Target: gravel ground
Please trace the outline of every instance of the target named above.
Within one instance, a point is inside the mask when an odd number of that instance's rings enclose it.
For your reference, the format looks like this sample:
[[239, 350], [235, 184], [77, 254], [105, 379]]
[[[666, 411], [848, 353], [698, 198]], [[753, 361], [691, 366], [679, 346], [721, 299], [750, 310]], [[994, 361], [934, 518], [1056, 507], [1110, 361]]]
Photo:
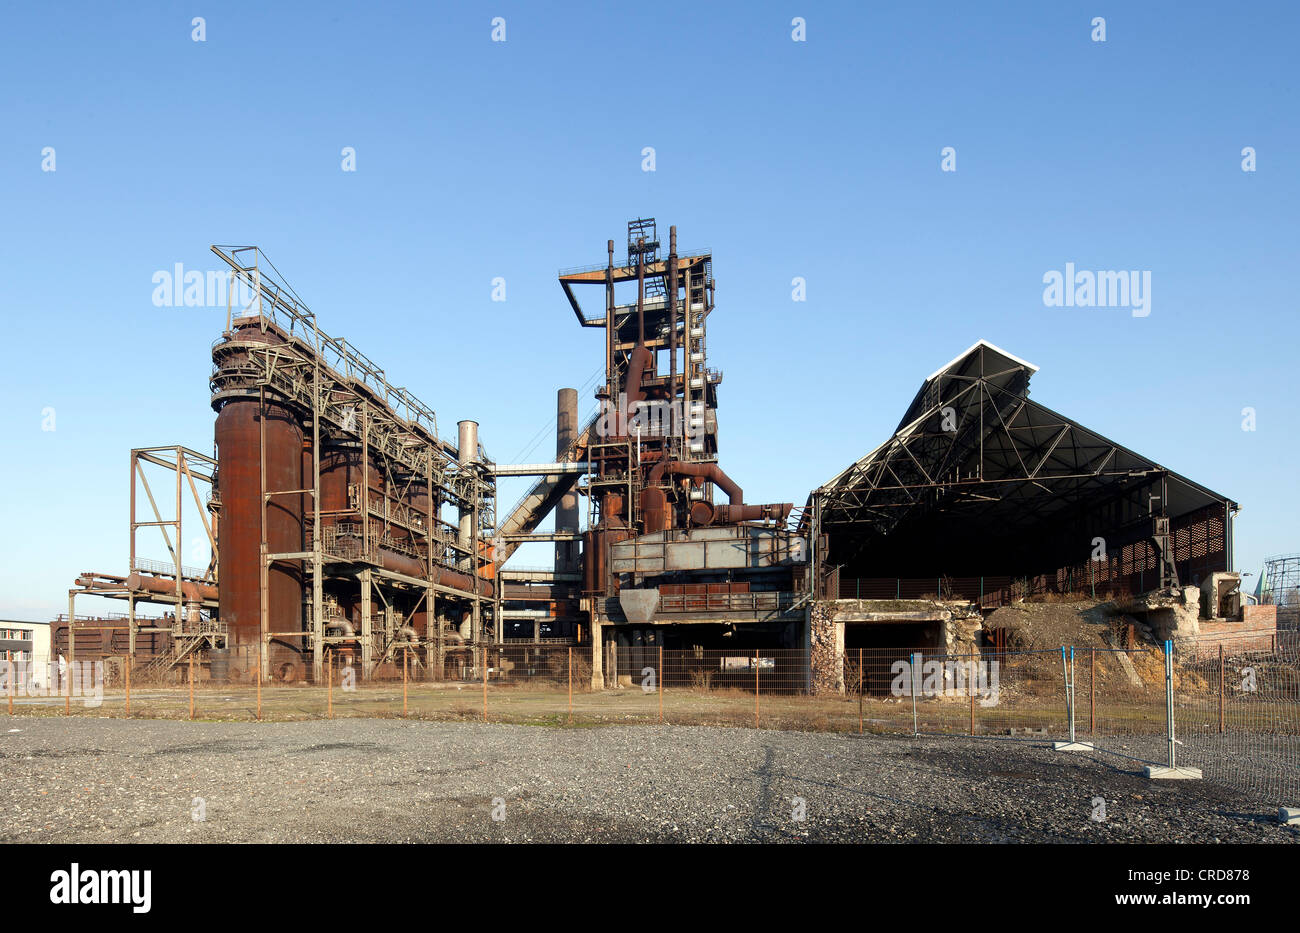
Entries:
[[[19, 717], [0, 728], [0, 842], [781, 842], [1298, 842], [1300, 830], [1279, 826], [1267, 808], [1212, 782], [1148, 782], [1129, 761], [1053, 752], [1043, 744], [959, 738], [907, 738], [680, 726], [566, 728], [358, 719], [262, 724]], [[1106, 820], [1091, 820], [1096, 796], [1105, 798]], [[205, 799], [206, 820], [193, 820], [194, 797]], [[796, 820], [797, 797], [804, 801], [806, 820]]]

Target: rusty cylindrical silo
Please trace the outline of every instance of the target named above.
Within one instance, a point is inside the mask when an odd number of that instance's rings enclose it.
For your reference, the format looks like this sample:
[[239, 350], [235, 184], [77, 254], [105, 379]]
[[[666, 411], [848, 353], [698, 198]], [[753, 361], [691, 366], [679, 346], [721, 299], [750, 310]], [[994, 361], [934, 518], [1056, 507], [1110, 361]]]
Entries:
[[[248, 344], [283, 342], [272, 332], [262, 333], [255, 318], [237, 322], [235, 330], [214, 347], [213, 407], [218, 411], [215, 428], [221, 519], [219, 525], [219, 613], [227, 629], [233, 665], [246, 672], [258, 665], [261, 616], [261, 551], [262, 437], [265, 430], [265, 487], [268, 492], [303, 489], [303, 430], [300, 415], [282, 400], [269, 395], [263, 407], [259, 401], [258, 390], [243, 383], [240, 376], [249, 369]], [[302, 631], [303, 578], [300, 563], [278, 562], [269, 568], [267, 595], [269, 633]], [[303, 551], [303, 502], [300, 494], [271, 496], [266, 505], [266, 540], [269, 553]], [[299, 660], [298, 639], [285, 639], [271, 646], [269, 672], [275, 674], [279, 666]]]

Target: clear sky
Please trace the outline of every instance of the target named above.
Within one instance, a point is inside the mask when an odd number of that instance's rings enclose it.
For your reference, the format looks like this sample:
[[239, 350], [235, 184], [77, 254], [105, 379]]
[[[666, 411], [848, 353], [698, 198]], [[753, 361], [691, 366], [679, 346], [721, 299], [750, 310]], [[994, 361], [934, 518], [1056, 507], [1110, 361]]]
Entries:
[[[1237, 567], [1256, 572], [1264, 555], [1298, 551], [1297, 276], [1300, 143], [1295, 45], [1300, 16], [1294, 3], [673, 3], [194, 3], [7, 4], [0, 20], [0, 233], [4, 338], [0, 538], [0, 617], [49, 619], [80, 570], [126, 573], [129, 448], [179, 443], [211, 453], [210, 346], [224, 327], [224, 309], [155, 307], [155, 272], [221, 269], [210, 243], [259, 244], [333, 335], [346, 337], [437, 411], [444, 434], [473, 417], [493, 458], [512, 461], [553, 418], [557, 386], [582, 386], [601, 363], [600, 331], [579, 329], [556, 281], [557, 269], [604, 261], [605, 243], [639, 215], [678, 225], [682, 250], [713, 248], [718, 307], [710, 322], [710, 365], [721, 370], [721, 461], [754, 502], [796, 501], [886, 438], [925, 376], [982, 337], [1038, 365], [1034, 399], [1238, 501]], [[1111, 307], [1046, 307], [1043, 276], [1072, 262], [1077, 269], [1151, 272], [1149, 315]], [[806, 302], [792, 301], [793, 278], [806, 279]], [[506, 280], [506, 301], [492, 302], [493, 278]], [[493, 17], [505, 18], [505, 42], [493, 42]], [[1244, 147], [1255, 149], [1256, 171], [1242, 171]], [[643, 148], [655, 148], [655, 172], [643, 171]], [[794, 17], [804, 18], [807, 41], [793, 41]], [[1096, 16], [1105, 17], [1105, 42], [1092, 41]], [[943, 149], [953, 147], [956, 171], [942, 171]], [[1243, 430], [1243, 408], [1255, 409], [1255, 431]], [[530, 459], [554, 452], [546, 435]]]

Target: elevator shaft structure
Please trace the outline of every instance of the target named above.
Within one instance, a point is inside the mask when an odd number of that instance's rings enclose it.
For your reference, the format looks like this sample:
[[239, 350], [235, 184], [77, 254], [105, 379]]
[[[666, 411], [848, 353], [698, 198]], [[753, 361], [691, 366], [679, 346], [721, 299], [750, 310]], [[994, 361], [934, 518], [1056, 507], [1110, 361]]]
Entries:
[[495, 483], [472, 421], [460, 423], [458, 444], [439, 437], [435, 412], [404, 389], [390, 385], [383, 371], [346, 341], [323, 334], [311, 312], [255, 247], [212, 247], [254, 298], [247, 308], [230, 308], [225, 333], [213, 346], [212, 405], [216, 413], [219, 612], [228, 637], [232, 677], [256, 671], [287, 681], [307, 674], [319, 681], [328, 653], [359, 664], [364, 678], [383, 665], [412, 663], [430, 679], [442, 679], [449, 664], [472, 664], [470, 644], [485, 641], [500, 609], [488, 541], [495, 526]]

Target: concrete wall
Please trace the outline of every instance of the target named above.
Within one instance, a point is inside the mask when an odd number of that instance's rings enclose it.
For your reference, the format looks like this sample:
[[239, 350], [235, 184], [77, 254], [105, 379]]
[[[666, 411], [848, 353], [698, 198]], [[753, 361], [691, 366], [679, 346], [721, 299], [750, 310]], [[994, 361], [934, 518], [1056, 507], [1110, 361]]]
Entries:
[[845, 693], [844, 666], [846, 625], [879, 625], [883, 627], [900, 623], [934, 623], [939, 629], [939, 651], [955, 655], [977, 653], [976, 639], [981, 626], [981, 615], [977, 610], [929, 600], [875, 600], [846, 599], [817, 601], [811, 606], [809, 623], [811, 682], [811, 693]]

